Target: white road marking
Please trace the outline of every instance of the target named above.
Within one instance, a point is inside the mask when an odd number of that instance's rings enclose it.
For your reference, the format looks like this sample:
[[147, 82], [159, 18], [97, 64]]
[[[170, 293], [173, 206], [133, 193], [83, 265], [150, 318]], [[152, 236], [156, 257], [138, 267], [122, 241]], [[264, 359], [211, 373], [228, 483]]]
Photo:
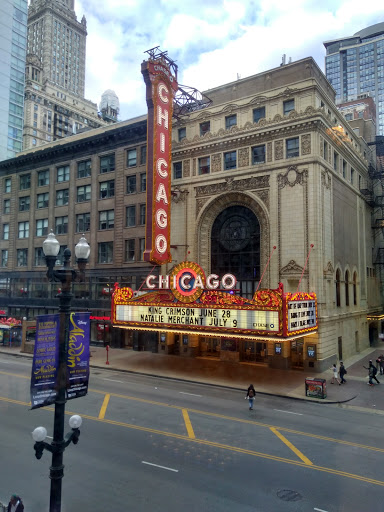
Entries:
[[101, 379], [104, 380], [112, 382], [123, 383], [124, 383], [124, 381], [116, 380], [105, 378]]
[[152, 466], [167, 470], [175, 472], [179, 472], [177, 471], [179, 470], [167, 467], [166, 467], [159, 465], [144, 461], [141, 462], [144, 464], [150, 465]]
[[201, 397], [203, 396], [201, 395], [191, 393], [183, 392], [179, 392], [180, 394], [184, 394], [192, 396]]
[[315, 508], [314, 508], [315, 511], [322, 512], [328, 512], [324, 510], [323, 509]]
[[274, 409], [274, 411], [287, 413], [289, 414], [302, 415], [304, 414], [288, 411], [284, 410]]

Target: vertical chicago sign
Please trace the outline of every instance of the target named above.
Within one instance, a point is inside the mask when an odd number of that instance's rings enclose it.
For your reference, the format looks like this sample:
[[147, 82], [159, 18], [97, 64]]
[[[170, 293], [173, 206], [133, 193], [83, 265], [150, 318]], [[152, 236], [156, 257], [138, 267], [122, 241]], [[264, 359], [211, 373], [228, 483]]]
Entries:
[[177, 79], [177, 69], [175, 65], [171, 67], [167, 58], [163, 54], [157, 57], [148, 59], [142, 63], [141, 69], [146, 87], [146, 98], [148, 109], [147, 132], [147, 193], [146, 216], [146, 230], [144, 260], [161, 265], [172, 261], [170, 250], [170, 220], [171, 198], [171, 139], [173, 104], [173, 98], [178, 88]]

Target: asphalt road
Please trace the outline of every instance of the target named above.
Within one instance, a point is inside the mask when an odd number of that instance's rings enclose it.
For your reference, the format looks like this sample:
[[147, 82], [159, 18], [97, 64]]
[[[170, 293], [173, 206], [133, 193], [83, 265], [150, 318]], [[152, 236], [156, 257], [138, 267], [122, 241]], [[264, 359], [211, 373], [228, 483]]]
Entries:
[[[79, 444], [67, 447], [64, 456], [63, 502], [62, 511], [81, 512], [127, 511], [134, 512], [217, 512], [341, 511], [362, 512], [381, 509], [384, 482], [382, 416], [340, 408], [336, 406], [258, 395], [253, 412], [249, 410], [245, 395], [233, 390], [102, 370], [92, 369], [88, 396], [67, 402], [68, 419], [73, 412], [84, 417]], [[0, 501], [6, 501], [14, 491], [23, 497], [27, 512], [44, 512], [48, 509], [50, 482], [49, 478], [50, 454], [45, 452], [41, 460], [35, 459], [31, 432], [36, 426], [43, 425], [51, 436], [53, 427], [53, 408], [28, 410], [31, 361], [1, 355], [0, 360]]]

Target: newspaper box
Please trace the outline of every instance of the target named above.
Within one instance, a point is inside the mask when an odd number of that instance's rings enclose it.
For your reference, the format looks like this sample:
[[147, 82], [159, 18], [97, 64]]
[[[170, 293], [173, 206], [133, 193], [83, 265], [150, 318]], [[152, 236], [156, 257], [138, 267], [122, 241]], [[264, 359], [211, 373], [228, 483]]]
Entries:
[[315, 378], [307, 377], [305, 380], [305, 393], [307, 397], [319, 398], [323, 399], [327, 397], [326, 388], [326, 379], [319, 378]]

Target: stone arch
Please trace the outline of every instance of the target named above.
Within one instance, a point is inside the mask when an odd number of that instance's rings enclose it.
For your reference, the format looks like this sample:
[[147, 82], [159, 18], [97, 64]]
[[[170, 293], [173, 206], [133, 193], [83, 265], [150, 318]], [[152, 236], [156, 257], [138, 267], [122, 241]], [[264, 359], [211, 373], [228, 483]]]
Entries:
[[[258, 219], [260, 226], [260, 267], [262, 272], [268, 260], [270, 249], [270, 226], [268, 214], [265, 207], [260, 199], [250, 193], [238, 192], [228, 192], [215, 197], [205, 204], [197, 220], [196, 238], [197, 258], [198, 262], [207, 273], [215, 270], [211, 268], [211, 233], [213, 224], [218, 215], [224, 210], [231, 206], [244, 206], [253, 212]], [[265, 288], [269, 287], [269, 268], [263, 278], [262, 287]]]

